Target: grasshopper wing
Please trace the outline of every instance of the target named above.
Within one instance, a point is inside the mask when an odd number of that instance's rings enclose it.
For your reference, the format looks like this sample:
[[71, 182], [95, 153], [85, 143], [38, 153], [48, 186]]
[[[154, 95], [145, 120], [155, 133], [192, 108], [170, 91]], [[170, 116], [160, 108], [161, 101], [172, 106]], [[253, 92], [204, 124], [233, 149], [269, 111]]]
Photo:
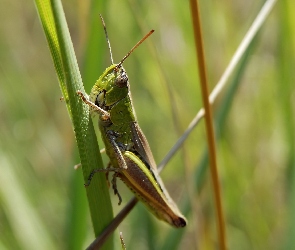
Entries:
[[[146, 200], [146, 202], [150, 208], [156, 215], [158, 217], [177, 227], [182, 227], [186, 225], [186, 219], [181, 213], [176, 205], [170, 196], [163, 183], [158, 173], [157, 167], [150, 148], [145, 136], [141, 130], [137, 122], [131, 122], [131, 130], [135, 149], [137, 152], [149, 166], [149, 168], [143, 169], [140, 170], [146, 172], [146, 176], [149, 176], [149, 183], [154, 183], [148, 187], [154, 189], [155, 188], [154, 192], [144, 192], [143, 190], [141, 194], [136, 194], [138, 198], [142, 200]], [[152, 198], [148, 199], [144, 197], [144, 193], [152, 193], [152, 197], [154, 197], [154, 202], [147, 202], [148, 200], [152, 201]], [[125, 159], [129, 169], [134, 163], [130, 162], [130, 160]], [[160, 196], [161, 199], [155, 198]], [[157, 210], [153, 205], [156, 205]], [[143, 188], [147, 190], [147, 187]]]
[[148, 165], [155, 171], [157, 171], [157, 167], [152, 153], [150, 147], [146, 138], [139, 126], [137, 122], [132, 122], [131, 125], [132, 138], [133, 140], [135, 149]]
[[180, 212], [166, 191], [159, 177], [155, 177], [155, 173], [146, 167], [139, 157], [131, 152], [127, 151], [123, 155], [125, 160], [128, 167], [121, 172], [124, 174], [118, 173], [122, 181], [133, 191], [137, 198], [143, 202], [150, 210], [150, 211], [154, 213], [158, 218], [167, 222], [171, 225], [178, 228], [185, 226], [187, 222], [184, 216]]

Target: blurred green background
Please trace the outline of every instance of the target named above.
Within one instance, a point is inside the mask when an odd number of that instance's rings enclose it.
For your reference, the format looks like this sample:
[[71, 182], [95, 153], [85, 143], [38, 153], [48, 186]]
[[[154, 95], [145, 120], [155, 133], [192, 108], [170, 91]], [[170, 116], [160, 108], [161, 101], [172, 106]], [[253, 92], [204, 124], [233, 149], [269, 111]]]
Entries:
[[[94, 238], [86, 201], [81, 170], [74, 170], [73, 166], [79, 162], [73, 130], [64, 101], [60, 101], [61, 93], [47, 44], [33, 1], [17, 1], [0, 0], [1, 5], [0, 12], [0, 241], [0, 249], [84, 249]], [[295, 154], [294, 137], [294, 63], [295, 59], [294, 16], [295, 2], [290, 0], [278, 2], [255, 41], [247, 62], [242, 68], [243, 74], [219, 140], [216, 144], [229, 249], [292, 249], [295, 245], [295, 215], [294, 158]], [[150, 29], [156, 29], [155, 33], [136, 50], [124, 64], [130, 80], [133, 100], [140, 125], [150, 143], [156, 162], [160, 162], [202, 106], [197, 71], [189, 4], [184, 1], [114, 1], [99, 2], [98, 12], [91, 16], [99, 19], [98, 13], [102, 14], [106, 22], [115, 62], [119, 61]], [[202, 121], [185, 143], [183, 150], [176, 154], [161, 175], [170, 193], [182, 210], [183, 200], [189, 196], [191, 208], [188, 217], [189, 225], [180, 231], [156, 220], [140, 203], [119, 227], [122, 232], [128, 249], [163, 249], [173, 234], [181, 234], [180, 244], [172, 245], [176, 249], [216, 249], [215, 209], [209, 175], [204, 175], [201, 185], [193, 178], [206, 145], [205, 129]], [[208, 76], [211, 89], [215, 86], [249, 27], [261, 8], [264, 1], [200, 1]], [[64, 8], [82, 75], [88, 66], [97, 73], [97, 79], [110, 62], [103, 27], [91, 35], [88, 30], [90, 12], [95, 10], [90, 1], [63, 1]], [[92, 44], [93, 62], [90, 66], [84, 63], [90, 34], [97, 43], [97, 47]], [[121, 182], [119, 188], [124, 204], [133, 196]], [[117, 205], [117, 198], [111, 194], [115, 214], [122, 208]], [[88, 94], [96, 79], [84, 82]], [[73, 235], [73, 227], [78, 227], [81, 233]], [[120, 244], [117, 230], [115, 236], [116, 244]], [[197, 192], [193, 188], [196, 183], [200, 187]], [[215, 107], [221, 102], [222, 96]]]

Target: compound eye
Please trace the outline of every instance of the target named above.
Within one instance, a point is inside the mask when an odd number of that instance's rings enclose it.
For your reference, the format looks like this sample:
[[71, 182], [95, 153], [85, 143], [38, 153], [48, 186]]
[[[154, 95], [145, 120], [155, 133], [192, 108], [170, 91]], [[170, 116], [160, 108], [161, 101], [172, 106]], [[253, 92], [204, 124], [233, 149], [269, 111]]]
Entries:
[[127, 87], [128, 83], [128, 77], [125, 71], [125, 70], [122, 69], [115, 80], [115, 84], [120, 88]]

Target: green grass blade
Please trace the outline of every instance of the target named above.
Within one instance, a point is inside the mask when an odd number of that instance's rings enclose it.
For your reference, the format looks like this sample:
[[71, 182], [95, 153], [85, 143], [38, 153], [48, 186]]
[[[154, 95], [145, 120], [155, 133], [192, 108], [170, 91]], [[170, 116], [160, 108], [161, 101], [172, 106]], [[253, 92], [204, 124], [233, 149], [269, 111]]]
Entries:
[[[92, 169], [103, 166], [98, 147], [97, 141], [92, 122], [90, 118], [88, 107], [81, 102], [76, 93], [79, 90], [84, 92], [84, 89], [77, 62], [70, 36], [62, 7], [61, 2], [57, 0], [52, 2], [46, 1], [36, 0], [36, 4], [39, 12], [40, 17], [48, 42], [60, 83], [60, 85], [69, 109], [73, 124], [83, 170], [84, 181], [86, 181]], [[93, 226], [96, 237], [113, 218], [112, 209], [108, 189], [104, 175], [96, 175], [91, 184], [86, 190]], [[105, 245], [105, 249], [112, 249], [112, 238]]]
[[[65, 81], [66, 81], [63, 69], [62, 62], [60, 47], [58, 40], [55, 21], [53, 15], [50, 1], [42, 1], [36, 0], [35, 2], [38, 10], [40, 19], [50, 50], [60, 85], [61, 90], [65, 100], [68, 100], [68, 94], [66, 85]], [[71, 117], [70, 105], [67, 104], [69, 111]]]

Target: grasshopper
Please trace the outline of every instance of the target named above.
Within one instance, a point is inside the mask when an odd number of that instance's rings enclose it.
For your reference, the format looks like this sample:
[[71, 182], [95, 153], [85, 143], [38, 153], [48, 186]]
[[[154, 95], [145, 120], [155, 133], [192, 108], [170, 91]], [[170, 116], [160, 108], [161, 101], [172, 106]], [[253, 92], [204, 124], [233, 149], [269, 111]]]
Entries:
[[114, 172], [112, 179], [112, 187], [119, 200], [119, 206], [122, 200], [116, 185], [116, 179], [119, 178], [126, 184], [139, 200], [143, 202], [146, 206], [155, 216], [164, 221], [177, 228], [184, 227], [187, 223], [185, 218], [181, 213], [178, 208], [169, 195], [158, 173], [156, 164], [147, 140], [137, 122], [134, 108], [132, 102], [128, 77], [126, 72], [122, 65], [126, 58], [149, 36], [155, 31], [153, 29], [133, 47], [129, 52], [118, 64], [114, 64], [110, 45], [105, 24], [103, 18], [101, 17], [110, 52], [111, 61], [112, 65], [106, 69], [96, 82], [91, 91], [89, 97], [78, 91], [77, 94], [81, 97], [82, 101], [90, 107], [91, 114], [100, 116], [98, 124], [105, 147], [106, 152], [110, 160], [108, 167], [104, 169], [96, 169], [92, 171], [85, 186], [89, 185], [94, 174], [98, 172]]

